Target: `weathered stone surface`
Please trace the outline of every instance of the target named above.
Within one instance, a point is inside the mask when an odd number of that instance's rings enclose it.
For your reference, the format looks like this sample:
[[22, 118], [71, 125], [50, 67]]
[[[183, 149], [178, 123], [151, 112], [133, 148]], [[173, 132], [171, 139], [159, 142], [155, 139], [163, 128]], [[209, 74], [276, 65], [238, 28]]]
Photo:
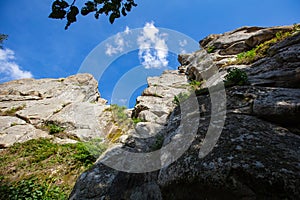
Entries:
[[25, 125], [26, 123], [27, 122], [16, 117], [8, 116], [3, 116], [1, 117], [0, 118], [0, 125], [1, 123], [0, 131], [1, 133], [7, 129], [7, 128], [17, 125]]
[[156, 123], [146, 122], [139, 122], [135, 127], [136, 135], [134, 135], [134, 136], [142, 138], [146, 138], [155, 136], [158, 132], [162, 130], [164, 126]]
[[293, 134], [283, 127], [274, 125], [251, 116], [235, 114], [228, 114], [225, 126], [216, 146], [207, 156], [202, 159], [198, 157], [201, 146], [206, 133], [209, 122], [208, 118], [200, 122], [197, 136], [189, 149], [182, 157], [172, 164], [159, 172], [158, 181], [164, 199], [252, 199], [280, 199], [284, 198], [295, 199], [299, 196], [299, 192], [298, 188], [299, 182], [299, 136]]
[[25, 79], [17, 80], [1, 84], [1, 88], [0, 93], [1, 96], [12, 95], [18, 96], [16, 98], [20, 98], [19, 96], [31, 96], [38, 97], [41, 99], [57, 97], [66, 101], [95, 101], [100, 97], [97, 88], [97, 82], [92, 75], [86, 74], [78, 74], [67, 78], [55, 79], [42, 79], [38, 80], [32, 79]]
[[253, 114], [263, 118], [268, 121], [285, 125], [286, 126], [297, 126], [300, 130], [300, 125], [299, 121], [300, 117], [300, 89], [274, 88], [268, 88], [266, 89], [261, 89], [255, 93], [258, 97], [253, 101]]
[[105, 130], [104, 130], [107, 126], [111, 119], [111, 116], [107, 117], [108, 116], [102, 117], [102, 112], [110, 106], [86, 102], [81, 102], [77, 103], [73, 103], [67, 106], [59, 112], [51, 116], [48, 120], [49, 122], [53, 122], [60, 125], [62, 127], [66, 128], [65, 132], [75, 135], [82, 140], [87, 140], [99, 137], [103, 137]]
[[50, 138], [54, 137], [50, 135], [46, 132], [36, 128], [32, 125], [30, 124], [27, 124], [23, 125], [15, 125], [8, 128], [2, 131], [0, 137], [0, 143], [2, 147], [8, 147], [12, 145], [17, 142], [21, 143], [32, 139], [43, 138]]
[[273, 27], [269, 28], [257, 27], [243, 27], [236, 30], [232, 31], [222, 34], [209, 36], [200, 41], [201, 46], [206, 49], [210, 47], [216, 49], [220, 55], [233, 55], [249, 50], [253, 48], [257, 45], [261, 43], [274, 37], [276, 33], [280, 31], [284, 32], [292, 30], [293, 26], [283, 26], [279, 27]]
[[[144, 90], [142, 96], [137, 97], [137, 103], [133, 111], [134, 117], [138, 117], [142, 111], [147, 111], [147, 115], [150, 119], [146, 119], [147, 117], [142, 113], [140, 117], [146, 120], [146, 121], [151, 120], [151, 122], [155, 122], [161, 124], [170, 113], [174, 109], [175, 105], [173, 102], [175, 96], [181, 93], [187, 93], [188, 81], [186, 76], [176, 71], [166, 70], [161, 76], [157, 77], [148, 77], [147, 79], [149, 87]], [[155, 120], [159, 119], [159, 121]]]
[[[213, 53], [208, 54], [205, 50], [200, 50], [194, 53], [178, 56], [182, 65], [178, 72], [172, 72], [168, 79], [164, 79], [165, 73], [159, 78], [150, 79], [149, 88], [144, 91], [144, 96], [138, 97], [138, 103], [133, 112], [133, 116], [142, 118], [150, 122], [137, 123], [139, 125], [157, 123], [156, 117], [168, 115], [167, 122], [158, 135], [163, 137], [163, 146], [167, 146], [171, 141], [180, 144], [175, 151], [185, 149], [186, 145], [182, 142], [194, 132], [193, 141], [181, 157], [170, 164], [157, 171], [139, 174], [119, 172], [102, 164], [100, 158], [93, 168], [82, 175], [78, 180], [72, 192], [71, 199], [298, 199], [300, 195], [300, 166], [299, 105], [300, 101], [299, 66], [299, 35], [292, 36], [272, 47], [269, 51], [269, 56], [258, 61], [252, 65], [230, 66], [226, 68], [237, 67], [245, 70], [249, 77], [250, 84], [245, 86], [237, 86], [226, 88], [226, 101], [221, 99], [222, 103], [227, 105], [225, 125], [219, 138], [214, 135], [207, 135], [209, 124], [213, 127], [217, 125], [217, 121], [210, 122], [213, 116], [218, 116], [225, 112], [212, 106], [211, 96], [215, 93], [217, 98], [220, 91], [214, 90], [197, 96], [198, 110], [187, 101], [180, 105], [186, 107], [189, 112], [186, 113], [187, 119], [182, 118], [181, 107], [175, 107], [169, 94], [176, 94], [177, 89], [182, 87], [182, 92], [189, 90], [187, 78], [176, 83], [171, 78], [178, 78], [177, 74], [186, 73], [187, 77], [199, 81], [206, 80], [202, 87], [210, 87], [222, 83], [223, 79], [226, 74], [226, 69], [220, 68], [222, 62], [235, 57], [237, 53], [243, 52], [272, 37], [279, 31], [291, 30], [291, 26], [283, 27], [264, 28], [256, 27], [244, 27], [221, 35], [211, 35], [200, 42], [203, 48], [214, 46]], [[153, 151], [153, 138], [143, 140], [129, 136], [124, 144], [110, 149], [106, 155], [113, 155], [114, 150], [119, 148], [138, 153]], [[167, 163], [166, 156], [169, 152], [162, 152], [160, 159], [154, 162]], [[210, 151], [206, 151], [207, 141], [217, 141]], [[118, 159], [124, 160], [124, 165], [131, 161], [127, 157]], [[181, 132], [188, 126], [189, 133]]]
[[249, 75], [249, 80], [251, 84], [256, 85], [274, 87], [280, 87], [299, 88], [300, 82], [300, 34], [297, 34], [271, 47], [269, 51], [272, 56], [262, 59], [253, 64], [251, 68], [247, 68], [246, 71]]
[[41, 137], [54, 137], [54, 141], [61, 143], [75, 142], [73, 140], [66, 138], [61, 139], [49, 134], [45, 127], [49, 123], [57, 125], [65, 129], [65, 135], [72, 135], [82, 140], [89, 140], [93, 138], [105, 137], [106, 133], [109, 133], [108, 127], [111, 127], [111, 113], [104, 110], [109, 107], [105, 105], [106, 101], [100, 98], [97, 81], [89, 74], [78, 74], [67, 78], [55, 79], [42, 79], [38, 80], [32, 79], [25, 79], [8, 82], [0, 85], [0, 130], [1, 134], [0, 141], [1, 146], [6, 147], [18, 142], [24, 142], [30, 139], [35, 139]]

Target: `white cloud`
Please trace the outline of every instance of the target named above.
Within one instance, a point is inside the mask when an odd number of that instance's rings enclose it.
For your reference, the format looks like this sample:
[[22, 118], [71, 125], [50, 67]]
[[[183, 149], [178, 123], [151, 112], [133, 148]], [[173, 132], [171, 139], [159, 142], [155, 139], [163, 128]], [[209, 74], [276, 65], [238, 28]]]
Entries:
[[129, 34], [130, 32], [130, 30], [128, 26], [127, 25], [124, 31], [125, 34]]
[[186, 41], [188, 40], [183, 39], [185, 40], [179, 40], [179, 45], [182, 47], [186, 46], [188, 42]]
[[[123, 32], [119, 33], [121, 32], [117, 33], [116, 37], [115, 38], [113, 46], [112, 44], [108, 44], [106, 45], [106, 49], [105, 54], [109, 56], [113, 56], [112, 55], [120, 53], [124, 51], [124, 47], [126, 46], [126, 41], [125, 43], [124, 39], [121, 34]], [[130, 30], [128, 26], [127, 25], [123, 33], [128, 34], [130, 33]]]
[[126, 104], [128, 100], [126, 99], [119, 99], [119, 102], [122, 104]]
[[139, 59], [141, 60], [142, 64], [146, 69], [155, 68], [163, 68], [168, 66], [168, 62], [167, 58], [168, 54], [168, 47], [166, 43], [166, 39], [165, 39], [167, 35], [159, 33], [159, 29], [155, 27], [153, 22], [149, 23], [146, 23], [143, 29], [143, 31], [141, 35], [137, 38], [138, 46], [139, 44]]
[[0, 81], [7, 81], [15, 79], [30, 78], [34, 77], [33, 76], [30, 71], [23, 71], [21, 68], [15, 61], [14, 51], [13, 51], [9, 49], [0, 49]]
[[184, 48], [188, 43], [187, 40], [183, 39], [185, 40], [179, 40], [180, 52], [181, 54], [185, 54], [186, 52]]

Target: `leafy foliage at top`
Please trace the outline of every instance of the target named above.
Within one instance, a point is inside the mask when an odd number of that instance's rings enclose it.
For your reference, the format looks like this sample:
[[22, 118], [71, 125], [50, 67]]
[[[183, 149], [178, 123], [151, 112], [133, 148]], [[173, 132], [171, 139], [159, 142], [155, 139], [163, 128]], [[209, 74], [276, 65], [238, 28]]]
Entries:
[[3, 46], [2, 45], [3, 41], [7, 39], [8, 35], [4, 34], [0, 34], [0, 47], [2, 50]]
[[[120, 18], [121, 14], [125, 16], [131, 11], [132, 7], [136, 7], [138, 5], [132, 0], [94, 0], [92, 1], [87, 1], [82, 7], [80, 11], [81, 15], [85, 16], [91, 13], [94, 13], [94, 18], [98, 19], [100, 15], [105, 14], [107, 17], [109, 14], [109, 20], [112, 25], [116, 18]], [[63, 0], [55, 0], [52, 4], [52, 11], [49, 16], [49, 18], [58, 19], [62, 19], [67, 18], [67, 23], [64, 29], [67, 29], [73, 23], [77, 21], [77, 16], [79, 13], [79, 8], [75, 5], [76, 1], [75, 0], [70, 4]]]

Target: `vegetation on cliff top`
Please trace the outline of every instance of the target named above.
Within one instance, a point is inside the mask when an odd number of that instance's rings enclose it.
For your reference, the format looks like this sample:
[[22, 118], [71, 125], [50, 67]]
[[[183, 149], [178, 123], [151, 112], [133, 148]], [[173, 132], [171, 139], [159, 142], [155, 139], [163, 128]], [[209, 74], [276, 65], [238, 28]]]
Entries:
[[232, 65], [237, 64], [235, 65], [246, 64], [250, 64], [268, 55], [268, 51], [270, 48], [270, 47], [279, 42], [295, 34], [296, 34], [300, 33], [300, 25], [297, 25], [295, 24], [292, 30], [287, 32], [284, 32], [280, 31], [276, 33], [275, 37], [258, 45], [254, 48], [246, 52], [243, 52], [237, 55], [237, 59], [226, 64], [226, 66], [228, 65]]

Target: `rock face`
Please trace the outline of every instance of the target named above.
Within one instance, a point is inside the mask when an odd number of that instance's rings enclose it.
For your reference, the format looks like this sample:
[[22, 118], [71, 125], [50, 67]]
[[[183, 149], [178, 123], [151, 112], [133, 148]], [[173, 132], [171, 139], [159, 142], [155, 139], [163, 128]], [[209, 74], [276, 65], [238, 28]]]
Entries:
[[[55, 142], [66, 143], [102, 138], [111, 141], [111, 146], [98, 160], [93, 167], [80, 176], [71, 194], [70, 199], [98, 199], [147, 199], [151, 200], [172, 199], [299, 199], [300, 193], [300, 34], [297, 30], [287, 38], [269, 47], [265, 57], [246, 65], [230, 64], [237, 59], [237, 54], [250, 50], [266, 41], [295, 29], [292, 25], [268, 28], [256, 27], [243, 27], [227, 33], [210, 35], [199, 42], [203, 49], [190, 54], [179, 55], [178, 59], [181, 65], [177, 70], [165, 71], [161, 76], [148, 78], [148, 86], [138, 98], [134, 110], [126, 110], [125, 117], [121, 114], [122, 122], [114, 111], [119, 109], [105, 104], [105, 100], [101, 99], [97, 87], [97, 82], [90, 74], [80, 74], [60, 79], [25, 79], [8, 82], [0, 85], [0, 148], [8, 147], [17, 142], [24, 142], [31, 139], [43, 137], [54, 138]], [[248, 75], [248, 84], [231, 86], [224, 89], [223, 81], [231, 68], [242, 69]], [[137, 125], [127, 118], [139, 119]], [[111, 163], [107, 162], [111, 157], [115, 158]], [[137, 156], [143, 154], [137, 162]]]
[[[105, 105], [105, 100], [100, 98], [97, 81], [90, 74], [79, 74], [63, 79], [42, 79], [38, 80], [32, 79], [25, 79], [8, 82], [0, 85], [0, 114], [0, 146], [7, 147], [17, 142], [24, 142], [28, 140], [43, 137], [53, 138], [59, 142], [77, 142], [69, 138], [77, 138], [83, 140], [88, 140], [92, 138], [104, 137], [106, 132], [105, 128], [108, 126], [110, 117], [103, 112], [108, 106]], [[54, 134], [49, 134], [49, 125], [54, 125], [63, 128], [65, 132], [58, 137]]]
[[[300, 195], [300, 138], [299, 134], [300, 104], [300, 35], [297, 31], [290, 37], [274, 45], [269, 49], [266, 57], [248, 65], [229, 65], [221, 67], [231, 59], [235, 59], [237, 54], [251, 49], [257, 45], [276, 36], [277, 31], [286, 32], [292, 30], [292, 26], [267, 28], [255, 27], [245, 27], [223, 34], [209, 36], [199, 42], [203, 49], [191, 54], [180, 55], [178, 60], [181, 64], [178, 71], [167, 71], [162, 76], [148, 79], [149, 86], [138, 100], [133, 112], [133, 117], [139, 117], [148, 122], [138, 123], [134, 132], [136, 136], [131, 135], [121, 145], [117, 145], [105, 153], [91, 169], [81, 175], [76, 184], [71, 195], [70, 199], [174, 199], [298, 199]], [[129, 173], [116, 170], [102, 164], [107, 155], [112, 155], [119, 149], [124, 149], [130, 152], [147, 152], [155, 150], [151, 138], [142, 141], [139, 136], [148, 134], [161, 136], [161, 142], [164, 148], [174, 141], [179, 143], [191, 134], [181, 134], [185, 125], [196, 131], [192, 141], [183, 155], [157, 170], [143, 173]], [[234, 67], [242, 69], [248, 74], [249, 84], [242, 86], [234, 86], [226, 88], [226, 99], [219, 99], [226, 106], [226, 119], [220, 136], [216, 136], [208, 132], [209, 127], [217, 127], [218, 121], [210, 121], [216, 116], [221, 116], [225, 111], [216, 109], [212, 103], [212, 96], [218, 97], [221, 91], [218, 87], [227, 73], [227, 69]], [[199, 81], [205, 81], [201, 88], [209, 87], [209, 92], [203, 90], [196, 95], [198, 110], [187, 100], [176, 107], [172, 102], [175, 95], [189, 90], [187, 78]], [[155, 162], [165, 163], [166, 154], [162, 153]], [[182, 111], [183, 107], [190, 108], [187, 114], [188, 120], [184, 120]], [[216, 144], [210, 147], [207, 142], [215, 140]], [[128, 165], [128, 158], [124, 157], [124, 165]], [[202, 150], [204, 146], [209, 146], [209, 151]], [[171, 76], [179, 80], [173, 82]], [[145, 163], [136, 163], [136, 167]], [[184, 144], [177, 149], [183, 148]]]

